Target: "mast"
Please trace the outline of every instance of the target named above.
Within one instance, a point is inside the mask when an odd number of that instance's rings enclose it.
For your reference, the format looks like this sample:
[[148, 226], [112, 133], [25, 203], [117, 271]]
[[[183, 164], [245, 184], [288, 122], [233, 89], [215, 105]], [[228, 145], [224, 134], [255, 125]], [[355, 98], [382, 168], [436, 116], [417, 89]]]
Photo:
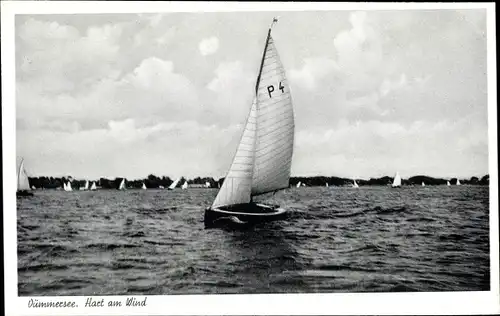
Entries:
[[274, 25], [274, 24], [278, 22], [278, 20], [275, 16], [268, 30], [268, 32], [264, 49], [261, 61], [255, 89], [256, 95], [258, 94], [258, 88], [260, 81], [266, 53], [268, 46], [272, 28]]

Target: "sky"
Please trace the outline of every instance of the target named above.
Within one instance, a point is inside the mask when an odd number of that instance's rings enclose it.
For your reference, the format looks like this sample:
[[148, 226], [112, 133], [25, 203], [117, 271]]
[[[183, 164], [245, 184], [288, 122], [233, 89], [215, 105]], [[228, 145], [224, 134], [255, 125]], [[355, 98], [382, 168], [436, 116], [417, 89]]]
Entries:
[[462, 10], [246, 12], [126, 14], [17, 15], [15, 20], [16, 96], [16, 157], [24, 157], [28, 173], [33, 176], [72, 176], [76, 178], [121, 177], [136, 179], [152, 174], [174, 177], [225, 176], [235, 152], [252, 101], [257, 74], [268, 28], [274, 16], [280, 17], [272, 32], [275, 43], [289, 80], [295, 115], [295, 140], [291, 176], [310, 176], [317, 175], [364, 178], [394, 175], [397, 170], [403, 178], [418, 175], [442, 177], [462, 177], [481, 176], [488, 173], [488, 164], [486, 11], [482, 9]]

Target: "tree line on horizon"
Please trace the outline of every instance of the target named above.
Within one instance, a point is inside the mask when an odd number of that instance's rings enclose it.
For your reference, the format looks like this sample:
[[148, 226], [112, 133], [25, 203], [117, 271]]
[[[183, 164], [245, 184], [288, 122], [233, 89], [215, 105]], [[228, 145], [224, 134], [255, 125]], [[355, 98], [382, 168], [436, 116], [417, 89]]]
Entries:
[[[102, 178], [90, 180], [75, 180], [71, 176], [65, 177], [51, 177], [42, 176], [38, 177], [28, 177], [29, 181], [30, 187], [49, 189], [55, 189], [63, 187], [63, 183], [71, 182], [73, 188], [77, 189], [85, 186], [85, 181], [94, 182], [102, 189], [118, 189], [119, 185], [124, 178], [119, 177], [112, 179]], [[327, 184], [331, 186], [348, 186], [353, 184], [353, 179], [338, 177], [314, 176], [308, 177], [291, 177], [289, 183], [292, 186], [296, 186], [300, 182], [308, 186], [324, 186]], [[152, 174], [144, 179], [129, 180], [125, 179], [127, 188], [141, 188], [144, 182], [147, 188], [158, 188], [161, 186], [166, 188], [172, 184], [174, 180], [167, 176], [158, 177]], [[453, 185], [457, 184], [457, 178], [448, 179], [440, 178], [435, 178], [428, 176], [418, 175], [406, 179], [402, 179], [402, 185], [419, 185], [423, 182], [427, 185], [446, 185], [448, 180]], [[197, 177], [193, 179], [187, 179], [182, 176], [177, 185], [181, 186], [186, 180], [190, 186], [197, 186], [204, 187], [206, 182], [210, 183], [210, 187], [216, 188], [223, 183], [224, 177], [217, 180], [212, 177]], [[380, 178], [370, 178], [369, 180], [359, 179], [355, 179], [359, 186], [383, 186], [392, 184], [394, 177], [385, 176]], [[482, 185], [489, 185], [489, 174], [479, 178], [474, 176], [469, 179], [459, 179], [461, 184]]]

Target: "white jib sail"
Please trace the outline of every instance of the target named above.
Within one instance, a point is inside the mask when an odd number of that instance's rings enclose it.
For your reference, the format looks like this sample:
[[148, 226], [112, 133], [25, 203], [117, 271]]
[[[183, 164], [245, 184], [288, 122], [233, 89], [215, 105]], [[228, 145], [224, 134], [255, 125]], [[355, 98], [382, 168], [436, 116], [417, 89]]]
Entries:
[[285, 71], [280, 59], [272, 38], [269, 32], [268, 40], [264, 54], [261, 72], [257, 87], [257, 123], [255, 156], [251, 194], [256, 195], [281, 189], [288, 188], [293, 151], [294, 137], [294, 115], [289, 85], [285, 75]]
[[180, 178], [177, 179], [173, 182], [171, 184], [168, 188], [170, 189], [174, 189], [177, 185], [180, 180]]
[[251, 193], [253, 169], [255, 153], [256, 119], [256, 99], [254, 99], [247, 122], [245, 127], [238, 147], [231, 166], [215, 199], [212, 206], [217, 207], [227, 205], [249, 203]]
[[24, 168], [24, 159], [22, 159], [20, 164], [18, 172], [18, 185], [17, 190], [28, 190], [30, 189], [28, 177]]
[[393, 187], [400, 186], [401, 186], [401, 178], [399, 174], [399, 172], [397, 172], [394, 178], [393, 184], [392, 185]]

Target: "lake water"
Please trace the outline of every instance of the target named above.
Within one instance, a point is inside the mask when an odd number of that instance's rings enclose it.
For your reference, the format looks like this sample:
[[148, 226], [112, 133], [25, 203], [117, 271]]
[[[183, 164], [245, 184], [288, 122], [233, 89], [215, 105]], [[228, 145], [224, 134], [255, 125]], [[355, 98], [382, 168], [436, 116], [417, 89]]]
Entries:
[[18, 235], [18, 291], [20, 296], [57, 295], [126, 295], [239, 293], [427, 291], [450, 291], [489, 290], [489, 188], [485, 186], [429, 186], [392, 189], [388, 187], [330, 188], [319, 187], [293, 188], [277, 193], [271, 200], [290, 210], [289, 219], [244, 229], [204, 229], [203, 209], [210, 205], [218, 189], [100, 191], [84, 192], [36, 191], [35, 197], [18, 199], [17, 227]]

